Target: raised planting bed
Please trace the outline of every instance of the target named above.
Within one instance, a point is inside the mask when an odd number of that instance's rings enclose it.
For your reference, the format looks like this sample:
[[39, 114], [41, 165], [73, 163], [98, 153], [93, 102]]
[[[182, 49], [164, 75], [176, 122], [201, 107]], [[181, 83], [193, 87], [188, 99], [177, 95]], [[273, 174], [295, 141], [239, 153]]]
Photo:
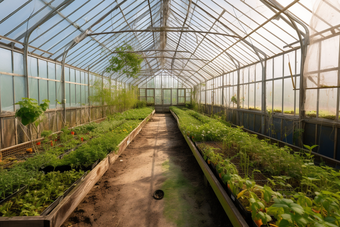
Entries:
[[[189, 135], [185, 134], [181, 129], [181, 131], [191, 150], [193, 154], [201, 168], [206, 178], [211, 186], [222, 206], [229, 218], [234, 227], [247, 227], [248, 225], [245, 220], [240, 213], [227, 193], [223, 186], [219, 181], [212, 170], [205, 161], [202, 157], [195, 145], [193, 141], [190, 139]], [[172, 111], [170, 111], [175, 118], [180, 129], [180, 122], [176, 114]]]
[[[0, 226], [56, 226], [61, 226], [63, 223], [73, 211], [92, 188], [94, 185], [114, 162], [125, 149], [128, 145], [140, 131], [142, 128], [153, 115], [155, 111], [149, 109], [151, 113], [141, 122], [140, 119], [136, 125], [133, 121], [135, 127], [128, 129], [124, 128], [120, 129], [117, 128], [112, 130], [119, 130], [115, 135], [114, 132], [106, 133], [104, 137], [114, 137], [114, 134], [120, 142], [109, 154], [98, 163], [95, 162], [91, 165], [93, 169], [84, 177], [72, 184], [66, 191], [64, 190], [56, 196], [55, 201], [48, 204], [42, 209], [39, 209], [39, 214], [32, 214], [37, 216], [30, 216], [26, 217], [22, 216], [6, 217], [0, 217]], [[68, 157], [74, 157], [69, 160], [76, 160], [78, 156], [73, 154], [79, 150], [78, 149], [58, 160], [62, 160]], [[42, 176], [47, 176], [51, 174], [69, 174], [69, 170], [63, 173], [57, 172], [50, 172], [46, 174], [40, 171], [36, 171]], [[20, 201], [21, 197], [25, 196], [25, 192], [21, 192], [20, 196], [13, 198]], [[76, 172], [73, 168], [72, 172], [81, 174], [82, 171]], [[131, 128], [133, 124], [126, 124], [125, 126], [131, 125]], [[96, 141], [94, 141], [90, 142], [96, 144]], [[32, 182], [31, 184], [27, 187], [32, 187]], [[0, 206], [0, 211], [4, 207]], [[8, 206], [8, 202], [4, 203]]]
[[[340, 226], [340, 175], [339, 171], [328, 166], [321, 166], [314, 162], [312, 152], [295, 152], [289, 147], [280, 147], [276, 144], [271, 144], [269, 140], [261, 140], [255, 135], [244, 132], [241, 128], [232, 127], [213, 119], [190, 110], [171, 107], [176, 114], [180, 129], [194, 153], [198, 150], [199, 155], [197, 159], [203, 159], [206, 165], [199, 165], [209, 168], [216, 179], [231, 200], [241, 215], [241, 219], [247, 222], [248, 226]], [[238, 216], [225, 209], [234, 226], [240, 225], [232, 220]], [[225, 203], [218, 195], [214, 189], [222, 205]]]

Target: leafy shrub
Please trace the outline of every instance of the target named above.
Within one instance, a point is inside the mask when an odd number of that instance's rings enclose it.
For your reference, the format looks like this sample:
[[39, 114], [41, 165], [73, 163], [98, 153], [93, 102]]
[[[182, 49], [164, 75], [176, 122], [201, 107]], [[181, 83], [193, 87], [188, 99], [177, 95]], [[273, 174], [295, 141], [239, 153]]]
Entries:
[[16, 111], [15, 117], [20, 117], [23, 125], [26, 125], [34, 123], [44, 112], [48, 109], [50, 101], [46, 99], [44, 99], [42, 104], [39, 105], [36, 99], [30, 98], [22, 98], [22, 101], [20, 101], [14, 104], [20, 105], [20, 109]]

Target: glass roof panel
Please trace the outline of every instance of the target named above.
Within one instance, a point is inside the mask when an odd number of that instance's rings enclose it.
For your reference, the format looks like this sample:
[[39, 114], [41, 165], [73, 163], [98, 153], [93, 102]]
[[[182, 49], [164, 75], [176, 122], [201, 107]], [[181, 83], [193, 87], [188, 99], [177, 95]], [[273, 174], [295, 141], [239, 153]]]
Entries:
[[[108, 64], [108, 59], [114, 52], [116, 48], [127, 43], [142, 54], [144, 59], [141, 75], [146, 78], [145, 73], [150, 77], [166, 72], [164, 75], [174, 75], [184, 82], [193, 85], [236, 69], [238, 63], [243, 67], [260, 61], [260, 57], [269, 57], [277, 55], [290, 48], [299, 46], [298, 39], [297, 31], [292, 27], [286, 13], [277, 14], [279, 8], [290, 6], [287, 12], [296, 20], [308, 27], [311, 35], [339, 25], [322, 19], [322, 15], [315, 15], [320, 18], [318, 24], [313, 31], [309, 26], [317, 0], [246, 0], [238, 1], [216, 0], [199, 0], [195, 1], [183, 0], [162, 1], [152, 0], [119, 0], [115, 1], [95, 0], [16, 0], [16, 5], [10, 0], [2, 0], [0, 4], [0, 42], [5, 45], [11, 42], [18, 48], [23, 48], [22, 44], [27, 30], [37, 25], [29, 40], [29, 51], [33, 54], [39, 55], [61, 62], [63, 54], [74, 40], [80, 41], [69, 50], [66, 61], [67, 64], [87, 70], [90, 66], [92, 72], [101, 74]], [[131, 83], [144, 81], [124, 77], [124, 75], [114, 74], [112, 76]], [[337, 6], [329, 5], [329, 13], [339, 13]], [[330, 30], [317, 35], [323, 37], [333, 34]], [[38, 22], [48, 14], [49, 19], [39, 25]], [[301, 32], [305, 33], [304, 27], [296, 23]], [[116, 32], [114, 33], [92, 35], [103, 32]], [[55, 12], [55, 8], [67, 4]], [[334, 28], [338, 33], [340, 28]], [[90, 36], [80, 36], [86, 33]]]

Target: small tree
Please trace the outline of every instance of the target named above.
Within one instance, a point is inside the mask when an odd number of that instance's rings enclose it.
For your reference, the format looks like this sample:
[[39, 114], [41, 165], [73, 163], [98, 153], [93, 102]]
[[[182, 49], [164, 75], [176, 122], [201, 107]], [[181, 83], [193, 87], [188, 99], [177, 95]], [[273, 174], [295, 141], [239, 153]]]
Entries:
[[[44, 102], [39, 105], [36, 99], [30, 98], [22, 98], [22, 101], [20, 101], [14, 104], [20, 105], [20, 109], [16, 111], [15, 117], [19, 117], [21, 120], [22, 125], [27, 126], [31, 135], [27, 138], [33, 141], [32, 134], [32, 129], [33, 127], [36, 131], [38, 135], [39, 134], [38, 125], [42, 122], [44, 114], [44, 112], [48, 109], [50, 101], [46, 99], [42, 100]], [[33, 148], [34, 147], [33, 142], [32, 143]]]
[[139, 73], [141, 69], [141, 64], [143, 61], [143, 59], [141, 55], [134, 53], [132, 53], [133, 49], [130, 45], [123, 45], [123, 46], [116, 48], [117, 55], [111, 57], [109, 61], [110, 65], [107, 67], [105, 71], [109, 73], [112, 72], [119, 72], [124, 74], [128, 77], [138, 78], [138, 73]]

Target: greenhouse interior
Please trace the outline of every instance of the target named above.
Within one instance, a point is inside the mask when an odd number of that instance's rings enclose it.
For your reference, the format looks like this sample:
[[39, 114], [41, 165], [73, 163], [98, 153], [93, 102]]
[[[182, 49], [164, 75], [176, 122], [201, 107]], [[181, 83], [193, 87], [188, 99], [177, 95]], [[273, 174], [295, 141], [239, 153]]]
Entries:
[[117, 227], [213, 227], [217, 226], [254, 227], [266, 226], [279, 227], [340, 227], [340, 33], [340, 0], [78, 0], [0, 0], [0, 227], [112, 226]]

